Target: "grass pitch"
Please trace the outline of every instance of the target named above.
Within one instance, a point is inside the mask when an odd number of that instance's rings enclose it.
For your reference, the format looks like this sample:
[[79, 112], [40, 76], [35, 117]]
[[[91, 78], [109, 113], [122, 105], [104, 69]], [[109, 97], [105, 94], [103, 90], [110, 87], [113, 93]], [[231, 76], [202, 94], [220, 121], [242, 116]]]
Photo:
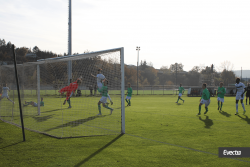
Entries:
[[[239, 105], [239, 116], [235, 116], [235, 97], [225, 97], [225, 102], [223, 106], [223, 112], [217, 111], [217, 105], [216, 98], [212, 96], [208, 113], [204, 115], [204, 105], [202, 108], [201, 116], [197, 118], [199, 99], [201, 98], [183, 96], [185, 103], [176, 104], [177, 96], [169, 96], [155, 95], [153, 96], [133, 96], [131, 102], [132, 106], [125, 108], [126, 122], [126, 134], [122, 135], [113, 135], [63, 139], [56, 139], [48, 136], [25, 130], [27, 142], [22, 142], [22, 138], [21, 129], [15, 126], [0, 121], [0, 166], [250, 166], [250, 158], [218, 158], [218, 147], [250, 147], [249, 139], [250, 135], [249, 131], [250, 125], [250, 109], [249, 105], [245, 106], [247, 111], [245, 116], [242, 115], [243, 111], [241, 105]], [[56, 114], [57, 110], [50, 107], [47, 113], [51, 115]], [[90, 120], [87, 122], [110, 119], [112, 115], [99, 119]], [[49, 119], [42, 121], [45, 127]], [[49, 100], [52, 105], [54, 100]], [[72, 103], [76, 99], [72, 97]], [[80, 127], [76, 126], [70, 130]], [[69, 119], [77, 119], [70, 117], [69, 114]], [[90, 112], [90, 115], [95, 114]]]

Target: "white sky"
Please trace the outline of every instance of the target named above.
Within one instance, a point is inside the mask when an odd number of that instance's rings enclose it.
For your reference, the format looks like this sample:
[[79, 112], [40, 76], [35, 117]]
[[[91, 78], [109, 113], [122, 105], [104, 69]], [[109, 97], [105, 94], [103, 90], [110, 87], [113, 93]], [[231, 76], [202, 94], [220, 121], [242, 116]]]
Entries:
[[[136, 46], [141, 46], [140, 56], [140, 60], [145, 60], [153, 63], [154, 68], [159, 68], [162, 66], [169, 66], [175, 62], [184, 64], [184, 70], [189, 70], [194, 66], [203, 64], [209, 67], [212, 63], [218, 66], [225, 60], [231, 61], [234, 65], [234, 70], [240, 70], [241, 66], [245, 69], [250, 69], [249, 65], [250, 49], [250, 0], [132, 0], [72, 0], [72, 49], [73, 53], [82, 53], [86, 50], [95, 51], [121, 47], [125, 47], [125, 63], [136, 65], [137, 57]], [[60, 54], [67, 52], [68, 30], [68, 0], [0, 0], [1, 7], [0, 14], [0, 39], [4, 39], [10, 41], [18, 47], [32, 47], [37, 46], [42, 50], [48, 50]]]

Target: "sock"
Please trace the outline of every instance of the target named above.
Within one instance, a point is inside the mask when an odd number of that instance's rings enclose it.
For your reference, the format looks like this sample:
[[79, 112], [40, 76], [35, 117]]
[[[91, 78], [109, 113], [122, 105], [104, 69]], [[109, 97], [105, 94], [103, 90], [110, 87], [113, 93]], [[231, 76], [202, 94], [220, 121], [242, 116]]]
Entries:
[[105, 104], [105, 108], [109, 109], [113, 109], [111, 108], [106, 105]]
[[108, 97], [110, 101], [112, 101], [109, 95], [108, 93]]
[[71, 104], [70, 99], [68, 100], [67, 101], [69, 105], [70, 108]]
[[205, 107], [207, 113], [208, 110], [208, 107]]
[[98, 105], [99, 114], [101, 114], [101, 107], [102, 106]]
[[247, 103], [247, 97], [246, 99], [246, 105]]
[[179, 99], [183, 101], [183, 99], [181, 98]]
[[125, 99], [128, 104], [129, 104], [128, 100], [126, 99]]
[[242, 108], [244, 109], [245, 112], [245, 108], [244, 103], [240, 103], [242, 104]]
[[223, 103], [221, 101], [221, 108], [222, 110]]
[[236, 112], [238, 112], [238, 102], [236, 105]]
[[131, 102], [130, 99], [128, 104], [131, 105]]
[[201, 111], [201, 106], [199, 106], [199, 114]]
[[180, 98], [178, 98], [177, 102], [178, 104], [178, 102]]
[[220, 107], [219, 102], [218, 100], [218, 107]]

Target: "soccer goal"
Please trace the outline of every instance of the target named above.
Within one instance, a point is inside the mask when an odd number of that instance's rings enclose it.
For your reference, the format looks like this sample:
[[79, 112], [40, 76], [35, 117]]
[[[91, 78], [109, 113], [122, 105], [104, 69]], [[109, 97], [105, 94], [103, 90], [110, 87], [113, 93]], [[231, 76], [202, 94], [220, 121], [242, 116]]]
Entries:
[[[17, 66], [21, 93], [21, 97], [24, 122], [24, 128], [59, 138], [105, 135], [125, 133], [124, 85], [124, 48], [116, 48], [102, 51], [52, 58], [39, 60], [36, 62], [22, 64]], [[108, 96], [106, 101], [102, 99], [104, 104], [98, 105], [98, 103], [102, 97], [103, 92], [98, 86], [96, 77], [99, 72], [106, 77], [100, 81], [107, 81], [104, 86], [108, 88]], [[16, 125], [20, 125], [20, 121], [17, 117], [19, 114], [17, 109], [7, 116], [12, 117], [7, 121]], [[0, 110], [0, 119], [6, 122], [5, 116], [11, 109], [5, 108], [5, 110]], [[0, 77], [7, 71], [8, 66], [1, 66]], [[13, 95], [15, 103], [18, 103], [16, 96]], [[65, 90], [65, 88], [71, 87], [71, 92]], [[68, 61], [72, 62], [71, 67], [68, 67]], [[70, 78], [71, 83], [67, 83]], [[76, 80], [81, 80], [80, 84]], [[1, 83], [9, 82], [6, 80]], [[101, 72], [97, 70], [102, 68]], [[16, 104], [14, 107], [18, 107]]]

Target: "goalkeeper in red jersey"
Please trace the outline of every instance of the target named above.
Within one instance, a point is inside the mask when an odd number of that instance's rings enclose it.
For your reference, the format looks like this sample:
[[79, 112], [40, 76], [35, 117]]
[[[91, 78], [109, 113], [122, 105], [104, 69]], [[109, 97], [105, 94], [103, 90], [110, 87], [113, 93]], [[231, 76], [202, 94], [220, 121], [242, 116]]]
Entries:
[[66, 92], [66, 98], [63, 104], [64, 105], [66, 104], [66, 100], [68, 102], [69, 106], [68, 108], [71, 108], [70, 98], [77, 89], [81, 82], [82, 77], [78, 78], [75, 82], [69, 84], [71, 85], [65, 87], [58, 91], [61, 93], [61, 94], [65, 92]]

